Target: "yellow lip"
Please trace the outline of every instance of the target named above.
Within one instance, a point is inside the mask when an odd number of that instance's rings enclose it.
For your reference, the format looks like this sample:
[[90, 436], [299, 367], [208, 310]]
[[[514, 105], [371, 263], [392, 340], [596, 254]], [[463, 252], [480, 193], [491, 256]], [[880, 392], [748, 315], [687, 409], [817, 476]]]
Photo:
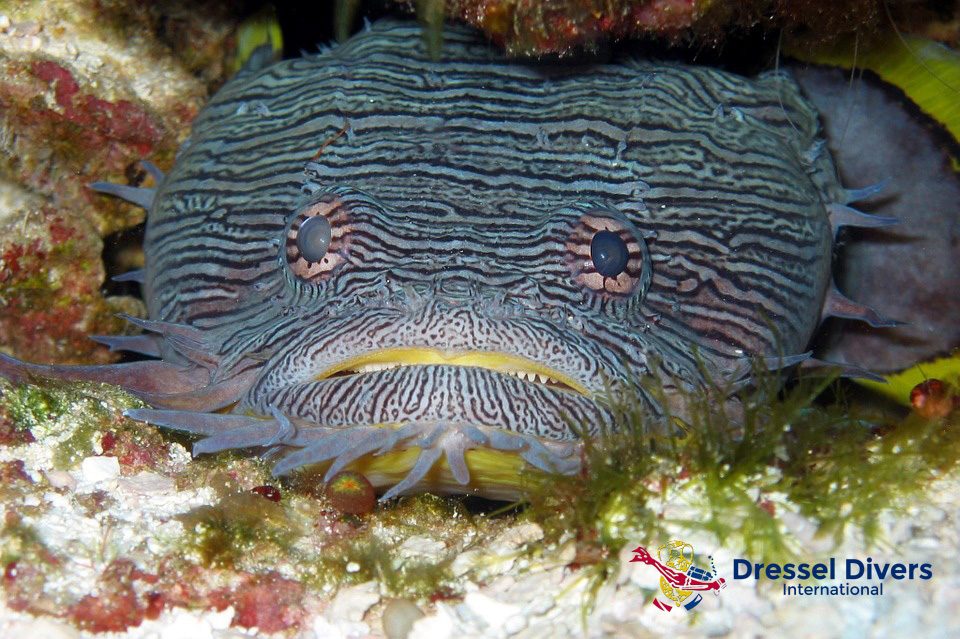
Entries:
[[421, 347], [399, 347], [379, 350], [342, 361], [318, 374], [315, 379], [322, 380], [347, 371], [353, 371], [357, 373], [371, 372], [391, 367], [415, 365], [439, 365], [477, 367], [517, 376], [532, 382], [546, 383], [552, 381], [563, 385], [587, 397], [593, 394], [585, 387], [570, 377], [556, 370], [525, 358], [498, 352], [476, 351], [445, 351], [440, 349]]

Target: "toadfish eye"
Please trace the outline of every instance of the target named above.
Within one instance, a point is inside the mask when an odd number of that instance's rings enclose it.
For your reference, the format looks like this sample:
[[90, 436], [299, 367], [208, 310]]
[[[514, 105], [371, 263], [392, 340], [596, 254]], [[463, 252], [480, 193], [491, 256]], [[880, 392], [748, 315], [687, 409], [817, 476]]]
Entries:
[[573, 221], [565, 245], [565, 262], [575, 282], [586, 289], [606, 299], [622, 299], [642, 297], [650, 285], [652, 276], [651, 260], [645, 239], [655, 235], [641, 233], [625, 214], [616, 209], [601, 206], [586, 209]]
[[591, 257], [597, 272], [606, 277], [618, 277], [626, 268], [629, 257], [628, 247], [620, 235], [608, 230], [599, 230], [592, 238], [590, 248]]
[[337, 197], [331, 194], [322, 194], [317, 198], [295, 210], [287, 224], [281, 252], [291, 272], [301, 281], [318, 284], [333, 276], [345, 263], [349, 254], [350, 209]]
[[325, 255], [330, 245], [332, 234], [330, 223], [325, 217], [317, 215], [306, 219], [300, 226], [297, 234], [296, 243], [302, 257], [309, 262], [319, 262]]

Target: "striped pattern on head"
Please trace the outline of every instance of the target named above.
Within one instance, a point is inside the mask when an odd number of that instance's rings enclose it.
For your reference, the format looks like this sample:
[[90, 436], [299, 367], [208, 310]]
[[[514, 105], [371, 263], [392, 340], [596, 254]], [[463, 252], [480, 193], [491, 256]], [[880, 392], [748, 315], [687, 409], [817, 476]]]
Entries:
[[[747, 356], [797, 352], [810, 340], [830, 277], [831, 234], [825, 206], [840, 191], [832, 161], [819, 142], [817, 115], [787, 76], [770, 74], [752, 80], [711, 69], [637, 61], [564, 68], [506, 61], [464, 29], [447, 31], [441, 62], [425, 55], [416, 25], [384, 21], [330, 51], [244, 74], [223, 88], [201, 115], [149, 214], [146, 292], [152, 318], [197, 327], [220, 359], [214, 378], [256, 368], [256, 377], [235, 411], [289, 416], [298, 427], [351, 428], [374, 424], [434, 423], [469, 424], [556, 440], [572, 439], [567, 416], [596, 428], [609, 417], [595, 397], [605, 386], [651, 372], [698, 382], [700, 361], [718, 375], [738, 368]], [[593, 261], [592, 239], [603, 230], [611, 247], [626, 246], [620, 275], [604, 276]]]

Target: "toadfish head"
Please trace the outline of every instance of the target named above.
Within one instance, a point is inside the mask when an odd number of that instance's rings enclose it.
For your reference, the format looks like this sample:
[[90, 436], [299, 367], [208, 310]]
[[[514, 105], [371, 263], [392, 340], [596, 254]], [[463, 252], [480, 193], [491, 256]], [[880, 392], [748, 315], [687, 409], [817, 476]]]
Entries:
[[272, 458], [276, 475], [318, 465], [328, 478], [343, 468], [360, 468], [390, 496], [421, 488], [513, 496], [519, 464], [570, 474], [580, 468], [579, 437], [617, 426], [609, 406], [612, 394], [636, 397], [655, 423], [676, 407], [662, 405], [635, 382], [646, 375], [662, 381], [668, 400], [681, 383], [695, 388], [709, 378], [737, 381], [756, 357], [778, 367], [798, 362], [822, 314], [864, 315], [866, 311], [833, 291], [830, 275], [831, 244], [837, 226], [889, 224], [845, 206], [859, 193], [844, 191], [820, 139], [816, 114], [791, 81], [776, 75], [750, 80], [713, 70], [633, 61], [582, 69], [530, 67], [505, 62], [463, 30], [450, 32], [447, 61], [435, 61], [419, 50], [417, 28], [386, 21], [322, 56], [245, 71], [219, 93], [195, 123], [192, 138], [156, 191], [98, 183], [93, 187], [149, 207], [144, 284], [151, 320], [131, 319], [147, 332], [135, 338], [105, 338], [109, 345], [150, 355], [153, 360], [105, 367], [43, 367], [3, 359], [0, 369], [9, 376], [44, 375], [118, 383], [154, 406], [128, 415], [151, 423], [200, 435], [195, 454], [249, 447]]

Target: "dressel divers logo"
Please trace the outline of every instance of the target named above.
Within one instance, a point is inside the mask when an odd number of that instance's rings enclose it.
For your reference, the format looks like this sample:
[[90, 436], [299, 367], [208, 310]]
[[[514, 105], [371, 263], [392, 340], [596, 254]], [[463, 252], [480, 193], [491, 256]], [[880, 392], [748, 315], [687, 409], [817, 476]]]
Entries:
[[688, 611], [693, 610], [702, 600], [702, 595], [698, 591], [712, 591], [719, 597], [719, 591], [727, 586], [725, 579], [717, 577], [717, 572], [712, 557], [708, 557], [711, 565], [710, 571], [694, 565], [694, 550], [692, 545], [681, 540], [672, 540], [657, 548], [657, 558], [652, 557], [644, 546], [639, 546], [633, 550], [634, 556], [629, 562], [640, 562], [652, 566], [661, 574], [660, 585], [661, 593], [665, 600], [672, 601], [673, 605], [669, 604], [658, 596], [653, 599], [654, 606], [668, 613], [675, 606], [681, 606]]

